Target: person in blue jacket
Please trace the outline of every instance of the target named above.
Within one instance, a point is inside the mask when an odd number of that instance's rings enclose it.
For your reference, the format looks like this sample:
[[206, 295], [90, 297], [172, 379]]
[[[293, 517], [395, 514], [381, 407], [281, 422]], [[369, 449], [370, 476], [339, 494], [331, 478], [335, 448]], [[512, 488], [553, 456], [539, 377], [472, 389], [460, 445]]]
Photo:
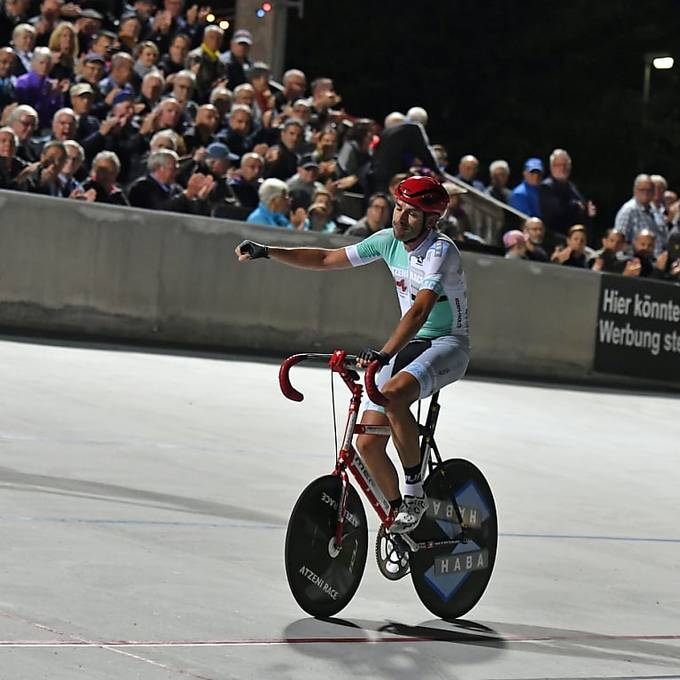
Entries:
[[266, 226], [279, 227], [290, 229], [303, 229], [305, 219], [307, 214], [305, 209], [292, 203], [288, 191], [288, 187], [284, 181], [276, 178], [268, 178], [259, 187], [258, 194], [260, 201], [258, 207], [247, 217], [247, 222]]
[[530, 217], [542, 217], [539, 201], [539, 186], [542, 180], [543, 174], [543, 162], [538, 158], [532, 157], [525, 162], [523, 174], [524, 179], [518, 186], [513, 189], [510, 199], [510, 206], [524, 213]]

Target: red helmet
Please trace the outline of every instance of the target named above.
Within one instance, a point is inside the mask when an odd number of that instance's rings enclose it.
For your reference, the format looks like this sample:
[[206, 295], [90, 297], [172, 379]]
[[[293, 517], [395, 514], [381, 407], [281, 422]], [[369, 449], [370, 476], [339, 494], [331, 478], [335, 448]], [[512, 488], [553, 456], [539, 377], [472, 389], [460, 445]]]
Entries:
[[395, 198], [415, 207], [426, 213], [434, 213], [438, 215], [442, 215], [446, 212], [449, 201], [449, 196], [442, 184], [432, 177], [424, 176], [412, 176], [400, 182], [395, 191]]

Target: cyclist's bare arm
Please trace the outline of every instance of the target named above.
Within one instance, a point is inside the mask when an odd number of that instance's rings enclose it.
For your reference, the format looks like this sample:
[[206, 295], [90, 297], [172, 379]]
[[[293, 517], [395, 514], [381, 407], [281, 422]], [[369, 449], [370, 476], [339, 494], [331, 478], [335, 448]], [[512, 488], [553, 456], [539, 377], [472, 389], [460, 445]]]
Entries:
[[270, 247], [269, 252], [270, 258], [292, 266], [308, 269], [321, 270], [328, 270], [350, 268], [353, 266], [347, 256], [344, 248], [334, 249], [310, 248], [290, 248]]
[[[268, 257], [291, 266], [308, 269], [321, 270], [329, 270], [351, 268], [352, 266], [347, 256], [344, 248], [335, 249], [309, 248], [302, 247], [294, 248], [269, 247], [266, 252]], [[240, 262], [252, 259], [248, 253], [242, 253], [239, 246], [235, 251]]]
[[400, 351], [408, 342], [414, 338], [417, 333], [424, 324], [438, 299], [439, 295], [433, 291], [428, 289], [423, 289], [418, 292], [412, 306], [400, 320], [395, 330], [381, 350], [391, 357]]

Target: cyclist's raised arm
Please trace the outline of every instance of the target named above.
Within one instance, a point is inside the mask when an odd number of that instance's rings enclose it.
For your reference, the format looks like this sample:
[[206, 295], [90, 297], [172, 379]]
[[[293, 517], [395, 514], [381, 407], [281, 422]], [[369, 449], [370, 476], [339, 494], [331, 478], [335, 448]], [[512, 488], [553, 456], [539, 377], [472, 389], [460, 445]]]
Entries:
[[277, 260], [288, 265], [307, 269], [328, 270], [348, 268], [353, 267], [344, 248], [334, 249], [312, 248], [301, 247], [295, 248], [286, 248], [266, 246], [250, 241], [244, 241], [234, 250], [240, 262], [263, 257]]
[[275, 247], [269, 249], [269, 255], [271, 258], [289, 265], [308, 269], [327, 270], [350, 268], [352, 265], [346, 253], [345, 248], [332, 249], [312, 248], [281, 248]]

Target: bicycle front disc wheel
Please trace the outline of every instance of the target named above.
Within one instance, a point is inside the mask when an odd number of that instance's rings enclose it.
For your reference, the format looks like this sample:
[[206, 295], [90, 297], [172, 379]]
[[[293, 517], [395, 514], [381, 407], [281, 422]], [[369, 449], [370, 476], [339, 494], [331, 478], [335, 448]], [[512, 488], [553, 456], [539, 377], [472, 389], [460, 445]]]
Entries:
[[354, 488], [349, 485], [341, 546], [336, 546], [335, 539], [338, 511], [342, 490], [342, 480], [336, 475], [326, 475], [315, 480], [302, 492], [290, 516], [285, 543], [285, 563], [288, 582], [293, 596], [303, 610], [314, 617], [326, 617], [334, 615], [347, 605], [357, 590], [364, 571], [368, 546], [368, 533], [366, 516], [360, 497]]
[[464, 616], [478, 601], [489, 583], [496, 556], [498, 530], [495, 503], [489, 486], [480, 470], [470, 462], [460, 459], [443, 461], [425, 481], [424, 488], [429, 501], [427, 514], [410, 537], [417, 541], [446, 541], [460, 537], [460, 527], [453, 502], [454, 498], [462, 515], [467, 541], [413, 552], [410, 556], [411, 575], [416, 592], [424, 605], [436, 616], [449, 620]]

